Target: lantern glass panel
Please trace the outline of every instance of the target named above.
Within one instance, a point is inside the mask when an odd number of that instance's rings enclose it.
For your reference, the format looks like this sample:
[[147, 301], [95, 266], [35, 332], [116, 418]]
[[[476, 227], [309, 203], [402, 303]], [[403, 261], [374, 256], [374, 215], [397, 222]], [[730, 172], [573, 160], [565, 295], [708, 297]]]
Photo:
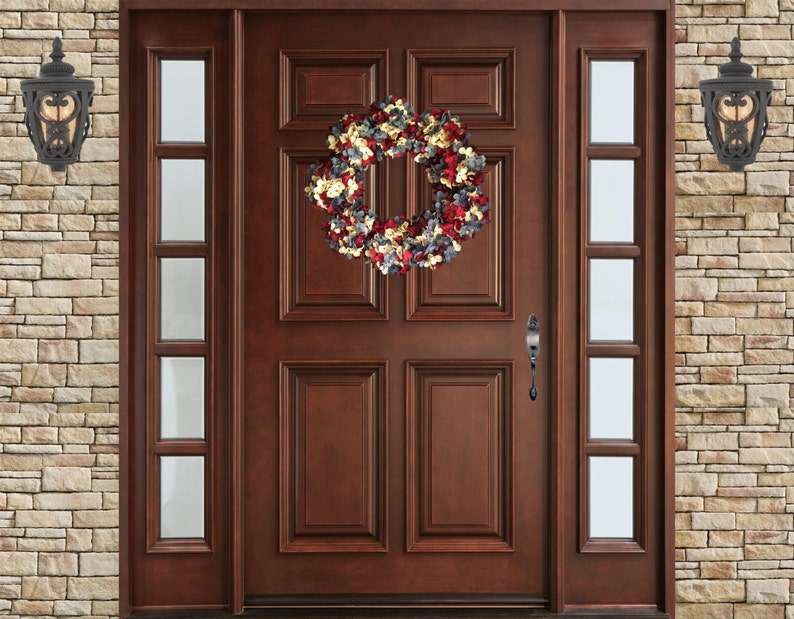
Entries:
[[66, 151], [73, 144], [77, 128], [78, 113], [79, 109], [74, 94], [67, 92], [63, 93], [55, 92], [41, 95], [38, 100], [38, 112], [41, 119], [40, 123], [43, 142], [50, 144], [51, 150], [58, 152]]
[[739, 153], [750, 150], [755, 129], [757, 110], [756, 100], [749, 93], [734, 92], [719, 94], [716, 104], [716, 108], [720, 133], [719, 137], [722, 144], [727, 143], [732, 151]]

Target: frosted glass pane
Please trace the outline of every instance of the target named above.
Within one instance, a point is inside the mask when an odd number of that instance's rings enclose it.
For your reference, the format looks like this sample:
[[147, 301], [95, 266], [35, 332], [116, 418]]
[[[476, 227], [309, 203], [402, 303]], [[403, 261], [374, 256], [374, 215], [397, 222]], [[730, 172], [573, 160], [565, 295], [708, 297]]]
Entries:
[[590, 259], [589, 299], [590, 309], [590, 341], [633, 341], [633, 260], [625, 259]]
[[634, 242], [634, 162], [622, 160], [591, 160], [590, 168], [590, 242]]
[[635, 66], [633, 61], [590, 61], [590, 143], [634, 143], [634, 80]]
[[160, 437], [166, 439], [204, 439], [205, 406], [204, 359], [200, 357], [161, 357], [160, 362]]
[[161, 121], [160, 126], [161, 142], [205, 142], [205, 60], [162, 60], [160, 63]]
[[201, 538], [205, 537], [204, 526], [204, 456], [161, 456], [160, 461], [161, 478], [160, 483], [160, 538]]
[[161, 285], [161, 340], [204, 340], [204, 258], [161, 258], [160, 263]]
[[634, 534], [633, 519], [633, 457], [589, 457], [589, 538], [632, 538]]
[[625, 439], [629, 440], [633, 438], [633, 378], [634, 360], [625, 358], [590, 358], [589, 363], [589, 433], [591, 439]]
[[161, 164], [160, 241], [174, 241], [203, 242], [205, 238], [205, 161], [201, 159], [162, 159]]

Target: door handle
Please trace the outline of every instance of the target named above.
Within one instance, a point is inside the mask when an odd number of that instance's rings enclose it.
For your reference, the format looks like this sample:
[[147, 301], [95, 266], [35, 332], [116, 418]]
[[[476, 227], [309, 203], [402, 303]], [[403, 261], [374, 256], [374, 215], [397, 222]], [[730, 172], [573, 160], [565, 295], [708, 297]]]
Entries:
[[538, 320], [533, 312], [529, 317], [526, 329], [525, 341], [526, 341], [527, 352], [531, 366], [532, 379], [531, 386], [529, 390], [529, 396], [531, 401], [535, 401], [537, 397], [538, 393], [535, 382], [536, 372], [536, 365], [540, 348], [540, 333]]

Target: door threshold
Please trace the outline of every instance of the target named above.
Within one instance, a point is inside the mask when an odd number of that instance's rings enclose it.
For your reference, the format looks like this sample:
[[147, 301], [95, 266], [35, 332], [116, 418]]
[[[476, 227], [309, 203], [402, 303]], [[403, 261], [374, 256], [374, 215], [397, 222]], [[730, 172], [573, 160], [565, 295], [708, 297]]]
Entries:
[[554, 613], [546, 608], [511, 607], [347, 607], [303, 607], [282, 608], [246, 607], [242, 614], [236, 615], [221, 611], [193, 610], [149, 610], [132, 612], [126, 619], [232, 619], [236, 618], [289, 619], [383, 619], [387, 618], [434, 619], [541, 619], [547, 618], [572, 619], [670, 619], [670, 615], [664, 611], [650, 609], [604, 608], [581, 609], [569, 610], [562, 613]]

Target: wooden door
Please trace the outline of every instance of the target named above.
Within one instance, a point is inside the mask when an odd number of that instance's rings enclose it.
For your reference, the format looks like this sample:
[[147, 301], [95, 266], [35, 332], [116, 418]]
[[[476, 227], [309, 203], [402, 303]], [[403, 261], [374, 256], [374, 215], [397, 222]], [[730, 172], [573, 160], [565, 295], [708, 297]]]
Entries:
[[[528, 398], [531, 375], [524, 338], [528, 315], [538, 314], [542, 330], [549, 320], [549, 15], [476, 15], [452, 12], [417, 14], [336, 11], [305, 13], [251, 13], [245, 20], [244, 403], [244, 589], [247, 606], [356, 600], [434, 603], [496, 601], [543, 605], [548, 601], [548, 360], [542, 339], [536, 402]], [[329, 127], [348, 111], [364, 113], [369, 103], [390, 94], [407, 97], [418, 110], [444, 106], [460, 116], [472, 132], [470, 142], [488, 159], [483, 190], [490, 197], [492, 220], [453, 261], [434, 272], [384, 277], [360, 260], [349, 261], [329, 250], [320, 227], [326, 216], [310, 207], [304, 194], [309, 164], [328, 155], [325, 142]], [[424, 211], [431, 192], [420, 166], [404, 159], [377, 163], [367, 175], [367, 198], [380, 216]]]

